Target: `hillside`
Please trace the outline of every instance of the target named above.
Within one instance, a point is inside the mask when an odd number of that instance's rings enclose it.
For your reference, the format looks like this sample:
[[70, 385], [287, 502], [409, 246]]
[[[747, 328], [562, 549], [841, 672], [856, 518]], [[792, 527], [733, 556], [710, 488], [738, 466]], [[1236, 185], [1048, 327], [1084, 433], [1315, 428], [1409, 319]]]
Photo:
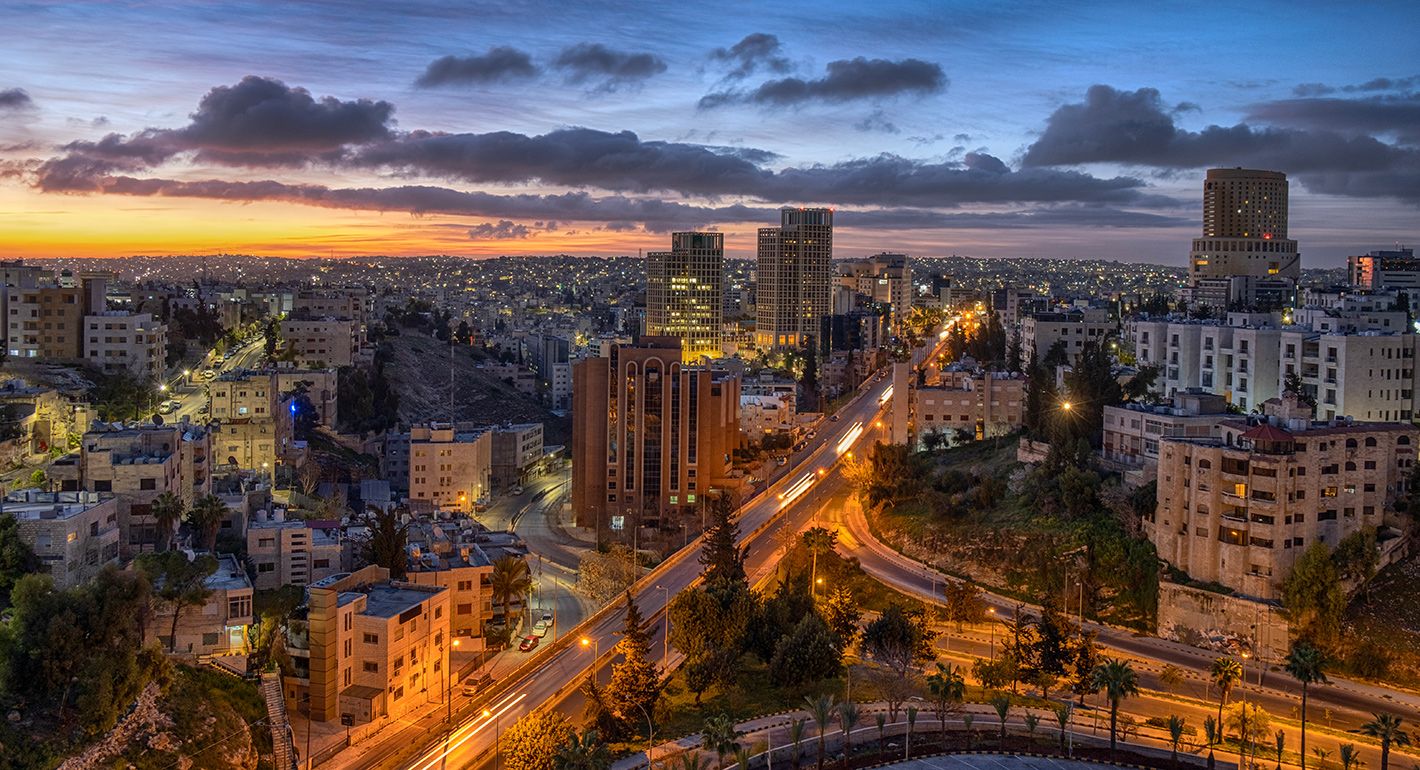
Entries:
[[449, 344], [413, 329], [406, 329], [401, 335], [384, 338], [380, 344], [391, 355], [385, 369], [393, 389], [398, 395], [398, 418], [401, 425], [434, 419], [443, 421], [450, 419], [450, 367], [452, 363], [454, 393], [452, 419], [483, 424], [533, 422], [544, 422], [545, 442], [550, 445], [566, 445], [570, 440], [570, 418], [555, 416], [536, 399], [519, 393], [513, 386], [500, 380], [487, 371], [479, 368], [469, 348], [461, 345], [455, 345], [451, 361]]

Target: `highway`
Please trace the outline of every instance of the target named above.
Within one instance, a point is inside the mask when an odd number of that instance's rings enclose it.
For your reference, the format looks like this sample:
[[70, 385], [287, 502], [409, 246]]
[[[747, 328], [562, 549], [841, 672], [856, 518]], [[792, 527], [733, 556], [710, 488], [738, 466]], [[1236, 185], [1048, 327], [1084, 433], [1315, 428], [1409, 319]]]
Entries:
[[[564, 638], [530, 657], [530, 662], [504, 678], [494, 697], [476, 705], [479, 713], [462, 721], [446, 742], [440, 732], [421, 722], [401, 729], [393, 739], [383, 739], [352, 762], [339, 762], [339, 767], [366, 768], [394, 766], [423, 770], [442, 767], [461, 768], [476, 765], [488, 758], [498, 733], [537, 706], [558, 707], [580, 717], [578, 690], [597, 656], [598, 669], [606, 668], [624, 621], [624, 607], [618, 603], [595, 614], [580, 630], [564, 630]], [[879, 399], [890, 384], [885, 380], [871, 382], [839, 412], [839, 420], [824, 422], [815, 438], [794, 458], [793, 469], [742, 506], [737, 518], [744, 545], [749, 547], [746, 569], [753, 580], [771, 573], [778, 561], [774, 534], [783, 525], [799, 530], [816, 509], [828, 499], [829, 480], [839, 480], [838, 461], [852, 443], [844, 438], [865, 436], [865, 428], [879, 410]], [[698, 545], [694, 543], [678, 552], [633, 587], [633, 595], [644, 616], [655, 626], [652, 650], [664, 650], [661, 619], [668, 599], [699, 580]], [[396, 761], [415, 740], [425, 744], [415, 760]], [[577, 642], [584, 636], [592, 642], [584, 646]]]
[[257, 367], [264, 357], [264, 341], [260, 336], [253, 340], [238, 347], [234, 356], [223, 363], [219, 356], [214, 363], [210, 356], [186, 377], [178, 376], [172, 382], [166, 383], [168, 389], [161, 394], [164, 399], [179, 401], [179, 407], [175, 412], [163, 416], [167, 423], [179, 422], [184, 416], [194, 423], [203, 424], [207, 423], [207, 415], [201, 410], [208, 405], [206, 382], [200, 373], [209, 367], [219, 374], [240, 369], [249, 369]]

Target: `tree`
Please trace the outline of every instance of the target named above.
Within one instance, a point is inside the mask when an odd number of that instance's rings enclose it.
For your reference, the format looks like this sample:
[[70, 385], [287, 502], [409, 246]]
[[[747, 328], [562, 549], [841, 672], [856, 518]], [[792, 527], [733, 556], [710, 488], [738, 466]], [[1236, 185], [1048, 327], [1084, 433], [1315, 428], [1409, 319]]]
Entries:
[[1354, 744], [1347, 743], [1339, 746], [1340, 754], [1340, 758], [1343, 770], [1352, 770], [1360, 767], [1362, 763], [1359, 752]]
[[1330, 646], [1339, 637], [1340, 625], [1346, 602], [1337, 572], [1326, 545], [1318, 539], [1299, 556], [1282, 587], [1283, 605], [1297, 635], [1323, 647]]
[[818, 732], [818, 743], [817, 766], [818, 770], [823, 770], [826, 749], [825, 742], [826, 734], [836, 707], [836, 701], [832, 695], [823, 694], [813, 698], [805, 697], [805, 706], [816, 725]]
[[197, 532], [201, 537], [201, 543], [206, 551], [211, 552], [215, 549], [216, 541], [222, 522], [230, 511], [224, 501], [215, 495], [209, 494], [196, 501], [187, 513], [187, 521]]
[[734, 504], [727, 494], [713, 498], [709, 506], [709, 524], [704, 534], [700, 561], [705, 582], [714, 591], [730, 586], [742, 585], [747, 587], [747, 580], [744, 568], [745, 551], [739, 547], [739, 529], [733, 518]]
[[1229, 708], [1228, 721], [1238, 732], [1239, 748], [1239, 768], [1248, 765], [1247, 756], [1250, 755], [1255, 759], [1258, 744], [1271, 736], [1269, 715], [1256, 703], [1240, 702]]
[[515, 599], [521, 601], [531, 588], [533, 583], [527, 563], [523, 558], [511, 555], [503, 555], [494, 561], [489, 579], [490, 591], [495, 606], [501, 607], [510, 628], [514, 626], [512, 614]]
[[931, 644], [936, 632], [931, 631], [924, 613], [916, 609], [906, 609], [894, 602], [864, 629], [862, 646], [868, 657], [889, 668], [901, 679], [905, 677], [908, 670], [921, 662], [933, 659]]
[[562, 748], [571, 741], [577, 740], [577, 735], [564, 715], [551, 710], [537, 709], [519, 719], [501, 735], [500, 740], [503, 765], [509, 770], [561, 770], [556, 760]]
[[1375, 527], [1365, 527], [1341, 539], [1331, 556], [1341, 580], [1354, 581], [1368, 598], [1370, 582], [1379, 568], [1380, 555], [1377, 544]]
[[610, 751], [594, 728], [588, 728], [579, 733], [575, 733], [563, 743], [556, 753], [553, 764], [556, 770], [609, 770], [611, 763]]
[[1179, 715], [1171, 714], [1168, 719], [1167, 724], [1171, 753], [1171, 762], [1176, 768], [1178, 765], [1178, 750], [1183, 738], [1185, 727], [1185, 719]]
[[1381, 761], [1380, 770], [1388, 770], [1388, 764], [1391, 746], [1405, 747], [1411, 744], [1409, 733], [1402, 729], [1402, 719], [1395, 715], [1385, 712], [1375, 713], [1373, 719], [1362, 726], [1362, 732], [1370, 737], [1377, 738], [1381, 743]]
[[182, 500], [169, 491], [165, 491], [151, 502], [150, 512], [154, 519], [158, 533], [159, 542], [155, 544], [159, 551], [166, 551], [171, 547], [176, 527], [183, 517], [185, 512]]
[[1224, 707], [1233, 687], [1242, 681], [1244, 672], [1240, 662], [1230, 657], [1224, 656], [1215, 659], [1211, 666], [1210, 673], [1213, 683], [1219, 689], [1219, 702], [1217, 714], [1217, 724], [1221, 732], [1224, 726], [1223, 717]]
[[939, 661], [936, 665], [936, 672], [928, 675], [926, 681], [934, 713], [938, 719], [941, 733], [945, 737], [946, 730], [945, 723], [948, 717], [960, 709], [965, 696], [965, 680], [960, 668], [953, 666], [945, 666]]
[[13, 515], [6, 513], [0, 513], [0, 612], [11, 607], [11, 594], [17, 582], [24, 576], [38, 571], [40, 561], [26, 541], [20, 537], [18, 523]]
[[986, 613], [986, 605], [980, 589], [972, 583], [962, 580], [946, 580], [943, 585], [944, 619], [957, 625], [958, 632], [964, 625], [984, 622]]
[[[852, 733], [860, 721], [862, 714], [857, 704], [851, 701], [843, 701], [838, 708], [838, 714], [843, 736], [845, 762], [852, 763]], [[746, 766], [743, 770], [749, 770]]]
[[1138, 682], [1136, 673], [1128, 662], [1119, 659], [1107, 658], [1096, 669], [1094, 683], [1096, 691], [1103, 690], [1110, 705], [1110, 743], [1111, 759], [1113, 759], [1116, 746], [1119, 705], [1123, 698], [1138, 694]]
[[812, 560], [811, 576], [811, 590], [816, 591], [817, 575], [817, 562], [820, 554], [825, 554], [833, 550], [837, 543], [837, 533], [823, 527], [815, 526], [805, 531], [801, 537], [801, 542], [810, 552]]
[[824, 621], [837, 637], [840, 651], [845, 651], [856, 641], [860, 633], [861, 612], [857, 601], [851, 589], [847, 586], [837, 586], [828, 595], [824, 601], [821, 611]]
[[794, 628], [793, 632], [780, 638], [769, 664], [770, 677], [775, 684], [781, 686], [793, 686], [835, 675], [841, 670], [841, 660], [842, 652], [839, 638], [817, 614], [810, 613], [804, 616]]
[[998, 749], [1004, 750], [1004, 745], [1007, 721], [1008, 714], [1012, 704], [1010, 697], [1003, 694], [993, 697], [990, 702], [998, 716], [999, 733], [998, 738]]
[[605, 700], [610, 712], [625, 725], [635, 723], [641, 716], [650, 721], [660, 694], [660, 677], [655, 665], [650, 658], [649, 651], [650, 637], [644, 626], [642, 615], [628, 590], [626, 594], [626, 619], [622, 637], [616, 645], [616, 651], [623, 659], [612, 667], [611, 679], [606, 689]]
[[409, 524], [403, 521], [400, 509], [367, 504], [363, 521], [368, 533], [361, 544], [361, 555], [366, 562], [384, 567], [389, 570], [392, 578], [403, 578], [407, 568], [406, 543]]
[[1060, 422], [1065, 432], [1061, 438], [1075, 439], [1082, 436], [1088, 439], [1092, 447], [1098, 448], [1101, 442], [1104, 407], [1119, 404], [1123, 396], [1121, 387], [1113, 372], [1113, 360], [1102, 338], [1086, 342], [1076, 358], [1073, 367], [1064, 377], [1071, 408], [1065, 411], [1070, 419]]
[[695, 693], [697, 706], [704, 691], [716, 683], [732, 681], [736, 663], [744, 650], [747, 629], [756, 612], [754, 597], [748, 592], [726, 592], [716, 595], [698, 587], [679, 592], [672, 600], [669, 608], [670, 624], [670, 643], [685, 656], [685, 668], [688, 687]]
[[1205, 736], [1206, 742], [1209, 747], [1209, 753], [1207, 761], [1207, 767], [1211, 770], [1215, 767], [1215, 761], [1214, 746], [1222, 742], [1221, 728], [1217, 720], [1213, 716], [1205, 717], [1204, 726]]
[[1159, 676], [1159, 681], [1171, 694], [1175, 694], [1178, 687], [1182, 686], [1185, 680], [1182, 670], [1178, 667], [1172, 664], [1165, 664], [1161, 670]]
[[1066, 751], [1066, 737], [1075, 706], [1072, 702], [1067, 701], [1053, 708], [1057, 723], [1060, 750], [1062, 753]]
[[629, 546], [612, 542], [604, 551], [590, 550], [581, 557], [577, 572], [577, 590], [593, 600], [599, 607], [622, 595], [639, 577], [640, 569], [634, 553]]
[[153, 595], [165, 603], [172, 612], [172, 617], [168, 648], [170, 653], [176, 652], [177, 630], [182, 612], [187, 608], [204, 606], [212, 593], [205, 585], [206, 579], [217, 571], [218, 563], [213, 556], [203, 556], [190, 560], [185, 553], [178, 551], [169, 551], [158, 554], [144, 554], [137, 559], [137, 567], [153, 587]]
[[1299, 403], [1310, 408], [1314, 414], [1317, 404], [1315, 395], [1308, 391], [1300, 374], [1296, 372], [1287, 372], [1284, 377], [1284, 385], [1283, 390], [1284, 394], [1289, 394], [1295, 397]]
[[801, 743], [806, 731], [807, 719], [791, 719], [789, 733], [788, 735], [792, 749], [791, 766], [792, 770], [799, 770], [801, 757]]
[[737, 727], [735, 721], [726, 714], [722, 713], [705, 719], [701, 735], [701, 747], [715, 753], [717, 758], [717, 768], [723, 770], [725, 763], [725, 757], [733, 754], [741, 748], [739, 739], [743, 734]]
[[1312, 683], [1327, 683], [1326, 669], [1328, 662], [1325, 655], [1321, 650], [1305, 640], [1299, 640], [1292, 644], [1285, 661], [1284, 668], [1289, 675], [1301, 684], [1300, 717], [1301, 728], [1300, 749], [1301, 770], [1305, 770], [1307, 725], [1308, 689]]

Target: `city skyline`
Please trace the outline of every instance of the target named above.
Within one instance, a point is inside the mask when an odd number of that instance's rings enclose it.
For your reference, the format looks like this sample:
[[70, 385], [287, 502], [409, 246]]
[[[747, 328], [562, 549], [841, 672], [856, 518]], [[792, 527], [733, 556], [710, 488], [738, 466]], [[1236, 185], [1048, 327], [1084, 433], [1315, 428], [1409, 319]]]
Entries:
[[[867, 9], [819, 5], [809, 19], [794, 6], [753, 15], [652, 7], [480, 8], [458, 14], [431, 3], [394, 11], [342, 3], [292, 5], [278, 24], [256, 5], [204, 9], [25, 6], [6, 10], [13, 28], [29, 30], [0, 68], [0, 208], [9, 213], [11, 256], [48, 257], [232, 252], [281, 256], [627, 254], [660, 248], [671, 230], [712, 229], [725, 232], [727, 258], [754, 254], [756, 228], [773, 221], [780, 205], [834, 207], [843, 255], [867, 255], [886, 248], [921, 255], [1100, 257], [1183, 265], [1199, 223], [1196, 201], [1205, 168], [1237, 165], [1281, 171], [1294, 180], [1292, 216], [1305, 267], [1339, 266], [1345, 256], [1410, 241], [1420, 189], [1420, 153], [1413, 127], [1420, 105], [1416, 74], [1375, 62], [1361, 42], [1375, 29], [1405, 29], [1418, 13], [1401, 4], [1367, 7], [1339, 19], [1320, 10], [1263, 4], [1243, 9], [1147, 10], [1108, 2], [1062, 12], [899, 2]], [[1236, 58], [1206, 53], [1255, 45], [1261, 24], [1271, 37], [1307, 42], [1305, 46], [1272, 46], [1239, 69]], [[1417, 44], [1396, 40], [1389, 61], [1408, 61]], [[1177, 29], [1208, 29], [1206, 49]]]

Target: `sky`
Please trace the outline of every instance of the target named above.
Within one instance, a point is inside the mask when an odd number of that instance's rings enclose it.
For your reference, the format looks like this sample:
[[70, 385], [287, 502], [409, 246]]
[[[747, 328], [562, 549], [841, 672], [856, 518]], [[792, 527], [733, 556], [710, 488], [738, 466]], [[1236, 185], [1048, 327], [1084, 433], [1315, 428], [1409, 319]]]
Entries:
[[1242, 166], [1287, 172], [1291, 183], [1291, 236], [1299, 241], [1306, 267], [1335, 267], [1348, 255], [1415, 242], [1420, 226], [1420, 3], [1100, 3], [836, 2], [715, 3], [467, 2], [0, 2], [0, 258], [241, 253], [280, 256], [578, 254], [615, 255], [667, 248], [672, 230], [721, 229], [730, 255], [752, 255], [756, 228], [775, 225], [780, 206], [830, 206], [836, 210], [835, 253], [846, 257], [886, 250], [920, 255], [1094, 257], [1181, 264], [1200, 225], [1202, 178], [1207, 167]]

